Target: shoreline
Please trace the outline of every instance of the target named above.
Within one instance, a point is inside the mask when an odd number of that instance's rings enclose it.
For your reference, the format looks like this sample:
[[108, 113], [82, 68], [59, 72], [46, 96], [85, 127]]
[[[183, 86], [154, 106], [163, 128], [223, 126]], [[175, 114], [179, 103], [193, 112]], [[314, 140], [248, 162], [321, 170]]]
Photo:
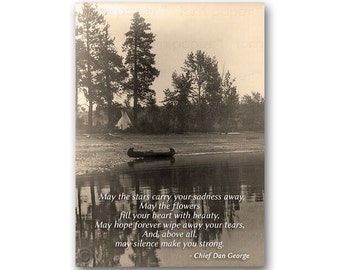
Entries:
[[176, 156], [195, 156], [211, 154], [237, 154], [257, 152], [264, 152], [264, 133], [246, 132], [235, 135], [211, 133], [198, 133], [182, 134], [160, 135], [130, 134], [126, 133], [104, 134], [94, 134], [90, 135], [86, 134], [76, 134], [76, 176], [96, 173], [100, 173], [112, 170], [117, 166], [128, 162], [134, 160], [126, 155], [128, 148], [133, 147], [139, 150], [162, 150], [170, 148], [176, 149]]

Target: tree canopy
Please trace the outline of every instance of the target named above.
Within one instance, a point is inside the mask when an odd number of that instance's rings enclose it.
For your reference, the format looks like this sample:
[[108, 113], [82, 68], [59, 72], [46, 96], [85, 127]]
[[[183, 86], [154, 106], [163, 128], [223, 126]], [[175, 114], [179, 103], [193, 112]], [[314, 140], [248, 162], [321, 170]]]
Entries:
[[119, 56], [116, 49], [114, 44], [114, 40], [109, 36], [108, 31], [109, 25], [107, 24], [104, 29], [99, 44], [98, 50], [99, 54], [98, 59], [98, 64], [97, 66], [98, 70], [96, 74], [96, 81], [98, 89], [98, 104], [104, 107], [107, 111], [108, 119], [108, 123], [109, 127], [113, 128], [115, 124], [113, 116], [115, 110], [114, 105], [114, 95], [123, 92], [125, 80], [127, 73], [125, 68], [123, 64], [123, 57]]
[[134, 115], [133, 117], [135, 124], [137, 120], [138, 107], [142, 105], [149, 105], [155, 103], [155, 91], [150, 88], [154, 80], [159, 74], [159, 70], [155, 68], [155, 54], [151, 52], [152, 44], [155, 40], [155, 36], [151, 31], [150, 23], [146, 23], [144, 18], [137, 12], [133, 14], [130, 29], [125, 35], [126, 39], [123, 45], [123, 49], [127, 54], [125, 59], [125, 63], [128, 67], [129, 75], [129, 79], [127, 85], [128, 90], [132, 91]]
[[105, 21], [103, 16], [96, 10], [96, 6], [91, 3], [83, 3], [82, 8], [82, 12], [78, 13], [77, 19], [76, 36], [76, 79], [78, 88], [83, 92], [88, 101], [89, 111], [88, 117], [89, 131], [92, 129], [92, 120], [93, 106], [97, 98], [97, 93], [94, 78], [97, 70], [98, 56], [99, 52], [98, 49], [102, 34], [105, 27]]
[[[247, 94], [240, 98], [235, 78], [228, 69], [226, 73], [219, 74], [218, 62], [215, 56], [210, 56], [207, 52], [200, 50], [188, 52], [179, 73], [174, 71], [171, 77], [171, 88], [165, 88], [163, 106], [157, 105], [155, 91], [152, 87], [153, 82], [160, 73], [156, 66], [156, 54], [152, 52], [153, 46], [157, 36], [151, 32], [151, 26], [138, 12], [134, 13], [129, 29], [125, 34], [125, 41], [122, 46], [125, 57], [120, 56], [115, 45], [115, 38], [109, 34], [109, 25], [106, 21], [104, 16], [97, 11], [96, 4], [88, 3], [83, 3], [81, 11], [77, 13], [76, 38], [76, 83], [77, 91], [83, 92], [88, 104], [88, 127], [90, 133], [93, 125], [93, 107], [107, 116], [109, 131], [113, 128], [116, 120], [120, 117], [120, 108], [124, 107], [131, 112], [130, 102], [133, 98], [133, 124], [136, 130], [143, 132], [181, 132], [192, 131], [207, 132], [214, 131], [227, 132], [237, 130], [247, 130], [264, 131], [264, 99], [258, 91]], [[127, 99], [118, 103], [117, 98], [126, 94]]]

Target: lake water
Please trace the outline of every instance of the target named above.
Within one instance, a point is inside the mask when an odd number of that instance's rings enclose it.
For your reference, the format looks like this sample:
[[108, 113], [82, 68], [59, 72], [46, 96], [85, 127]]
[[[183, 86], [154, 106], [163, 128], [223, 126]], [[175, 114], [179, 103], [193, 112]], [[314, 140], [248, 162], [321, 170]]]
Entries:
[[[165, 267], [262, 266], [264, 262], [264, 152], [253, 153], [176, 156], [176, 159], [156, 160], [135, 160], [117, 167], [112, 171], [103, 174], [76, 176], [76, 266], [116, 267], [138, 267], [161, 266]], [[132, 224], [132, 228], [98, 228], [99, 222], [116, 224], [120, 221]], [[100, 199], [101, 194], [117, 195], [122, 194], [130, 195], [129, 200], [116, 200], [112, 201]], [[236, 195], [241, 196], [242, 200], [237, 197], [224, 199], [210, 200], [203, 199], [208, 195]], [[162, 234], [168, 231], [163, 223], [180, 224], [180, 229], [168, 230], [175, 235]], [[135, 228], [137, 224], [156, 224], [157, 229]], [[182, 243], [180, 247], [164, 247], [165, 242]], [[174, 196], [179, 194], [192, 196], [174, 201]], [[141, 203], [153, 206], [154, 211], [141, 208]], [[134, 243], [135, 247], [117, 246], [117, 243]], [[202, 219], [202, 213], [208, 217], [213, 213], [219, 217]], [[126, 213], [145, 215], [134, 219]], [[195, 229], [183, 228], [183, 224], [191, 224]], [[142, 247], [137, 246], [144, 241], [150, 246]], [[189, 210], [179, 209], [179, 205], [185, 205]], [[170, 205], [171, 209], [163, 209], [161, 205]], [[171, 218], [161, 218], [172, 212]], [[136, 195], [140, 195], [137, 201], [131, 197]], [[183, 248], [183, 242], [191, 246]], [[160, 195], [156, 199], [151, 195]], [[226, 229], [225, 224], [232, 227]], [[151, 234], [145, 235], [146, 231]]]

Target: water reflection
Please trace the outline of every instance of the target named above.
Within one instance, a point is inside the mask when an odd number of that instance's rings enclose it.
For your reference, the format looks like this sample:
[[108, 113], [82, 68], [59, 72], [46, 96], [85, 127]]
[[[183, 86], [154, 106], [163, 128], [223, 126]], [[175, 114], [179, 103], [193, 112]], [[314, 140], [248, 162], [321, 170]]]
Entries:
[[[152, 162], [148, 160], [131, 162], [118, 168], [114, 171], [106, 174], [77, 176], [76, 183], [76, 213], [77, 217], [76, 230], [77, 266], [86, 266], [107, 267], [120, 266], [127, 267], [136, 266], [140, 267], [163, 266], [188, 266], [220, 265], [225, 266], [229, 262], [223, 261], [204, 261], [194, 260], [191, 256], [194, 250], [210, 250], [227, 251], [233, 248], [239, 249], [246, 245], [255, 259], [251, 264], [256, 265], [256, 256], [260, 257], [259, 261], [263, 260], [262, 251], [258, 255], [254, 253], [256, 249], [261, 249], [263, 240], [264, 160], [262, 154], [185, 156], [170, 159]], [[166, 195], [184, 194], [189, 195], [242, 195], [246, 199], [240, 202], [236, 199], [224, 200], [205, 200], [198, 196], [194, 198], [183, 197], [178, 201], [152, 198], [153, 194]], [[177, 235], [167, 238], [160, 236], [160, 233], [168, 232], [183, 232], [186, 237], [186, 242], [190, 240], [192, 247], [184, 249], [161, 246], [166, 242], [175, 245], [184, 238]], [[138, 200], [116, 200], [112, 202], [108, 200], [100, 200], [99, 196], [104, 193], [114, 195], [122, 194], [141, 195]], [[96, 228], [96, 222], [103, 222], [119, 225], [125, 222], [133, 224], [132, 228]], [[178, 230], [170, 230], [164, 227], [164, 222], [170, 222], [174, 224], [187, 224], [191, 227]], [[161, 206], [165, 204], [170, 204], [173, 214], [169, 220], [160, 219], [170, 211]], [[244, 224], [245, 229], [241, 230], [233, 227], [226, 228], [221, 225], [226, 222], [233, 224]], [[139, 206], [146, 203], [152, 206], [153, 211]], [[116, 242], [129, 243], [131, 247], [120, 246]], [[131, 214], [137, 214], [143, 218], [133, 219]], [[144, 224], [153, 224], [152, 228], [145, 228]], [[202, 219], [194, 214], [205, 215], [206, 219]]]
[[176, 160], [174, 157], [160, 157], [156, 158], [145, 158], [135, 159], [132, 161], [128, 162], [129, 167], [136, 167], [134, 166], [138, 164], [149, 163], [158, 163], [163, 162], [164, 164], [164, 161], [168, 161], [168, 163], [173, 164], [174, 164]]

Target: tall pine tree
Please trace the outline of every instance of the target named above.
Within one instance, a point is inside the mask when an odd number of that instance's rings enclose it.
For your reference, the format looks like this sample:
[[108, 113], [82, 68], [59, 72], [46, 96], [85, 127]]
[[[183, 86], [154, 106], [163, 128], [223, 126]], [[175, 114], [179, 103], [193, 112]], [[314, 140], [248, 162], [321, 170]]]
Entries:
[[155, 69], [155, 54], [151, 53], [152, 44], [155, 40], [155, 35], [151, 32], [150, 23], [146, 23], [144, 18], [137, 12], [132, 17], [130, 29], [126, 34], [126, 39], [123, 45], [123, 51], [127, 52], [125, 63], [128, 66], [130, 78], [127, 85], [130, 90], [132, 90], [133, 102], [133, 119], [135, 126], [137, 122], [138, 107], [150, 103], [154, 103], [155, 99], [155, 91], [149, 88], [155, 79], [159, 74], [159, 70]]
[[97, 63], [98, 71], [96, 75], [96, 79], [99, 99], [98, 103], [106, 109], [108, 118], [108, 128], [111, 129], [114, 127], [114, 118], [113, 118], [115, 109], [113, 101], [114, 99], [114, 95], [122, 91], [124, 80], [127, 76], [127, 73], [124, 67], [123, 62], [123, 58], [119, 56], [116, 49], [114, 45], [114, 41], [109, 35], [108, 31], [109, 25], [107, 24], [103, 30], [98, 49], [98, 61]]
[[93, 121], [92, 117], [93, 113], [93, 105], [95, 104], [97, 97], [97, 93], [94, 78], [97, 71], [98, 49], [100, 41], [105, 25], [104, 17], [96, 10], [96, 6], [91, 3], [83, 3], [81, 12], [77, 14], [76, 41], [76, 63], [77, 87], [84, 93], [85, 97], [88, 101], [88, 124], [89, 132], [92, 132]]

